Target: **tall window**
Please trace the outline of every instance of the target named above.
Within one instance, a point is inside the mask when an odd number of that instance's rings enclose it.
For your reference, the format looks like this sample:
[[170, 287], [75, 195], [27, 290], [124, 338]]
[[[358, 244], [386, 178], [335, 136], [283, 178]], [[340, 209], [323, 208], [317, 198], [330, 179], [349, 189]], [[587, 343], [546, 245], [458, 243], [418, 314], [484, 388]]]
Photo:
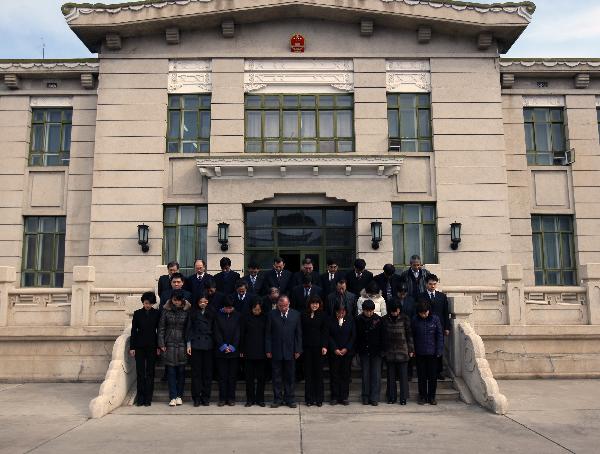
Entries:
[[201, 95], [169, 95], [169, 102], [167, 144], [167, 152], [177, 152], [190, 153], [209, 152], [211, 119], [211, 94], [203, 94]]
[[535, 281], [536, 285], [576, 285], [576, 269], [574, 249], [574, 233], [572, 217], [567, 215], [532, 215], [532, 230], [534, 261]]
[[431, 109], [430, 94], [387, 94], [388, 114], [389, 151], [393, 151], [412, 152], [417, 151], [428, 152], [432, 150]]
[[410, 263], [410, 257], [415, 254], [419, 255], [424, 263], [437, 263], [437, 246], [436, 213], [435, 205], [427, 204], [410, 204], [392, 204], [392, 227], [393, 243], [394, 265], [400, 268], [408, 267]]
[[64, 279], [65, 224], [65, 217], [55, 217], [45, 216], [41, 217], [33, 216], [24, 218], [24, 242], [22, 266], [22, 286], [27, 287], [35, 286], [54, 287], [62, 287]]
[[30, 166], [69, 166], [71, 139], [72, 117], [72, 109], [49, 108], [51, 109], [32, 109], [32, 126], [30, 146], [29, 163]]
[[560, 165], [566, 163], [566, 143], [564, 129], [564, 116], [562, 107], [555, 108], [539, 107], [533, 108], [524, 108], [525, 136], [527, 160], [529, 165]]
[[207, 217], [207, 206], [182, 205], [180, 206], [165, 206], [164, 211], [163, 264], [174, 260], [178, 261], [180, 265], [180, 270], [184, 275], [193, 274], [195, 260], [199, 258], [206, 259]]
[[245, 151], [272, 153], [319, 152], [323, 153], [350, 152], [354, 151], [353, 110], [353, 95], [247, 95], [245, 101]]

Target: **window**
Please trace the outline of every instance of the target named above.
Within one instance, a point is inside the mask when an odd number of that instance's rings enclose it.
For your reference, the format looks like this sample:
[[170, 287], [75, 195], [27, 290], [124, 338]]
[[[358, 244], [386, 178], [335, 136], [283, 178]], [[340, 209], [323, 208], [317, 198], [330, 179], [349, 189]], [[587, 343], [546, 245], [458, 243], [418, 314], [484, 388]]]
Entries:
[[534, 261], [535, 281], [536, 285], [576, 285], [576, 267], [574, 253], [574, 234], [572, 217], [567, 215], [532, 215], [532, 232]]
[[194, 270], [194, 263], [196, 259], [206, 259], [207, 225], [207, 206], [181, 205], [183, 206], [165, 206], [164, 215], [163, 263], [167, 263], [174, 260], [178, 261], [180, 265], [180, 272], [185, 275], [192, 274]]
[[38, 286], [49, 287], [62, 287], [64, 278], [65, 227], [65, 217], [55, 217], [46, 216], [42, 217], [24, 217], [24, 240], [22, 270], [22, 287]]
[[419, 255], [422, 259], [423, 263], [437, 263], [437, 243], [436, 220], [436, 212], [435, 205], [427, 204], [392, 204], [392, 226], [394, 265], [400, 268], [405, 268], [409, 266], [411, 256], [415, 254]]
[[71, 140], [72, 116], [72, 109], [50, 108], [52, 109], [32, 109], [32, 128], [30, 145], [29, 166], [48, 166], [69, 165]]
[[247, 95], [245, 101], [245, 152], [285, 153], [312, 152], [330, 153], [341, 152], [352, 152], [354, 148], [353, 115], [353, 95]]
[[424, 152], [432, 151], [431, 106], [429, 94], [387, 94], [388, 114], [389, 151], [413, 152], [417, 151]]
[[169, 95], [167, 145], [167, 152], [174, 153], [180, 152], [187, 153], [209, 152], [211, 120], [211, 95], [207, 94], [200, 95]]
[[598, 130], [599, 140], [600, 138], [600, 108], [597, 108], [597, 118]]
[[554, 108], [536, 107], [534, 108], [524, 108], [525, 134], [527, 161], [529, 165], [559, 165], [568, 163], [566, 148], [566, 143], [564, 129], [564, 116], [562, 107]]

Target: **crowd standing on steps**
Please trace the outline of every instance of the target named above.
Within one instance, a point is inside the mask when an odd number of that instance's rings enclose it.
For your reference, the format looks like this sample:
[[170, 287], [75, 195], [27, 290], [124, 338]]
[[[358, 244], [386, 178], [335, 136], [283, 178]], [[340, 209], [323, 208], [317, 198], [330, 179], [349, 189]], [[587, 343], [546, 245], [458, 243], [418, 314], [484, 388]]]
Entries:
[[231, 269], [231, 260], [225, 256], [220, 261], [221, 272], [213, 276], [207, 273], [205, 260], [196, 260], [193, 274], [184, 279], [177, 262], [168, 263], [168, 274], [160, 277], [158, 285], [159, 303], [153, 291], [141, 296], [142, 308], [133, 313], [129, 354], [135, 358], [137, 377], [137, 406], [150, 406], [153, 400], [155, 367], [158, 360], [164, 365], [169, 395], [169, 407], [184, 404], [186, 365], [191, 365], [191, 396], [194, 406], [210, 406], [213, 377], [218, 376], [218, 406], [236, 406], [237, 377], [245, 377], [245, 406], [265, 406], [265, 387], [270, 377], [273, 391], [272, 409], [282, 405], [296, 408], [296, 383], [300, 375], [304, 380], [304, 405], [321, 407], [326, 400], [324, 381], [326, 365], [329, 373], [329, 404], [349, 405], [352, 359], [358, 358], [361, 370], [361, 399], [363, 404], [376, 406], [380, 403], [382, 370], [387, 372], [386, 400], [388, 404], [406, 405], [410, 398], [408, 385], [415, 365], [418, 379], [417, 404], [437, 405], [436, 395], [437, 381], [443, 379], [443, 355], [445, 338], [451, 329], [447, 296], [437, 289], [438, 277], [423, 268], [420, 257], [411, 256], [409, 268], [398, 275], [393, 265], [387, 263], [375, 278], [363, 259], [357, 258], [351, 271], [343, 273], [334, 259], [327, 260], [327, 272], [318, 275], [310, 258], [303, 259], [301, 271], [291, 274], [281, 257], [276, 257], [270, 270], [263, 272], [254, 261], [249, 264], [247, 274], [243, 277]]

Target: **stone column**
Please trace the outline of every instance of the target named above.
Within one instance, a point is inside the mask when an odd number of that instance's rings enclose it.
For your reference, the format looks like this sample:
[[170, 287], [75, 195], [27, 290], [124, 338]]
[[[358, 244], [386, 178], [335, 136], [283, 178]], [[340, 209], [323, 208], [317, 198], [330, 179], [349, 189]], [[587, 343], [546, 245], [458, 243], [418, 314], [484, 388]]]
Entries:
[[71, 317], [70, 326], [85, 326], [89, 323], [90, 303], [90, 295], [95, 278], [95, 267], [91, 266], [75, 266], [73, 269], [73, 280], [71, 300]]
[[449, 338], [450, 355], [448, 359], [448, 363], [455, 375], [462, 376], [462, 356], [458, 326], [461, 321], [465, 321], [472, 324], [473, 304], [473, 298], [470, 296], [454, 296], [449, 298], [450, 308], [450, 312], [452, 315], [452, 329]]
[[595, 325], [600, 324], [600, 263], [589, 263], [581, 266], [581, 276], [584, 288], [586, 286], [586, 299], [588, 307], [588, 324]]
[[508, 264], [501, 267], [502, 278], [505, 282], [506, 294], [506, 301], [508, 313], [508, 320], [510, 325], [523, 325], [526, 323], [525, 316], [526, 312], [523, 277], [523, 268], [521, 264]]
[[9, 266], [0, 266], [0, 326], [6, 326], [8, 322], [9, 294], [8, 296], [9, 291], [15, 288], [16, 282], [16, 271], [15, 267]]

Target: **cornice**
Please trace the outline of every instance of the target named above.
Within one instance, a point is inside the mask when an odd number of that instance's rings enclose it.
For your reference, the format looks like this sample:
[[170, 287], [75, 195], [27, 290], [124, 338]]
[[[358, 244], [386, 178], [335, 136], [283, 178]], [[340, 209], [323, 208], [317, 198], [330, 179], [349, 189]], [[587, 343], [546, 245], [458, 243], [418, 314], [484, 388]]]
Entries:
[[554, 59], [546, 58], [534, 59], [536, 58], [528, 58], [526, 59], [500, 59], [499, 62], [501, 72], [528, 72], [551, 71], [563, 72], [586, 71], [600, 71], [600, 59], [594, 58], [587, 59], [559, 58]]
[[0, 73], [13, 73], [17, 74], [28, 73], [46, 73], [50, 72], [55, 73], [62, 73], [66, 72], [71, 73], [98, 73], [99, 69], [99, 62], [81, 61], [52, 61], [44, 62], [40, 61], [24, 62], [15, 61], [13, 62], [8, 61], [6, 62], [0, 62]]

